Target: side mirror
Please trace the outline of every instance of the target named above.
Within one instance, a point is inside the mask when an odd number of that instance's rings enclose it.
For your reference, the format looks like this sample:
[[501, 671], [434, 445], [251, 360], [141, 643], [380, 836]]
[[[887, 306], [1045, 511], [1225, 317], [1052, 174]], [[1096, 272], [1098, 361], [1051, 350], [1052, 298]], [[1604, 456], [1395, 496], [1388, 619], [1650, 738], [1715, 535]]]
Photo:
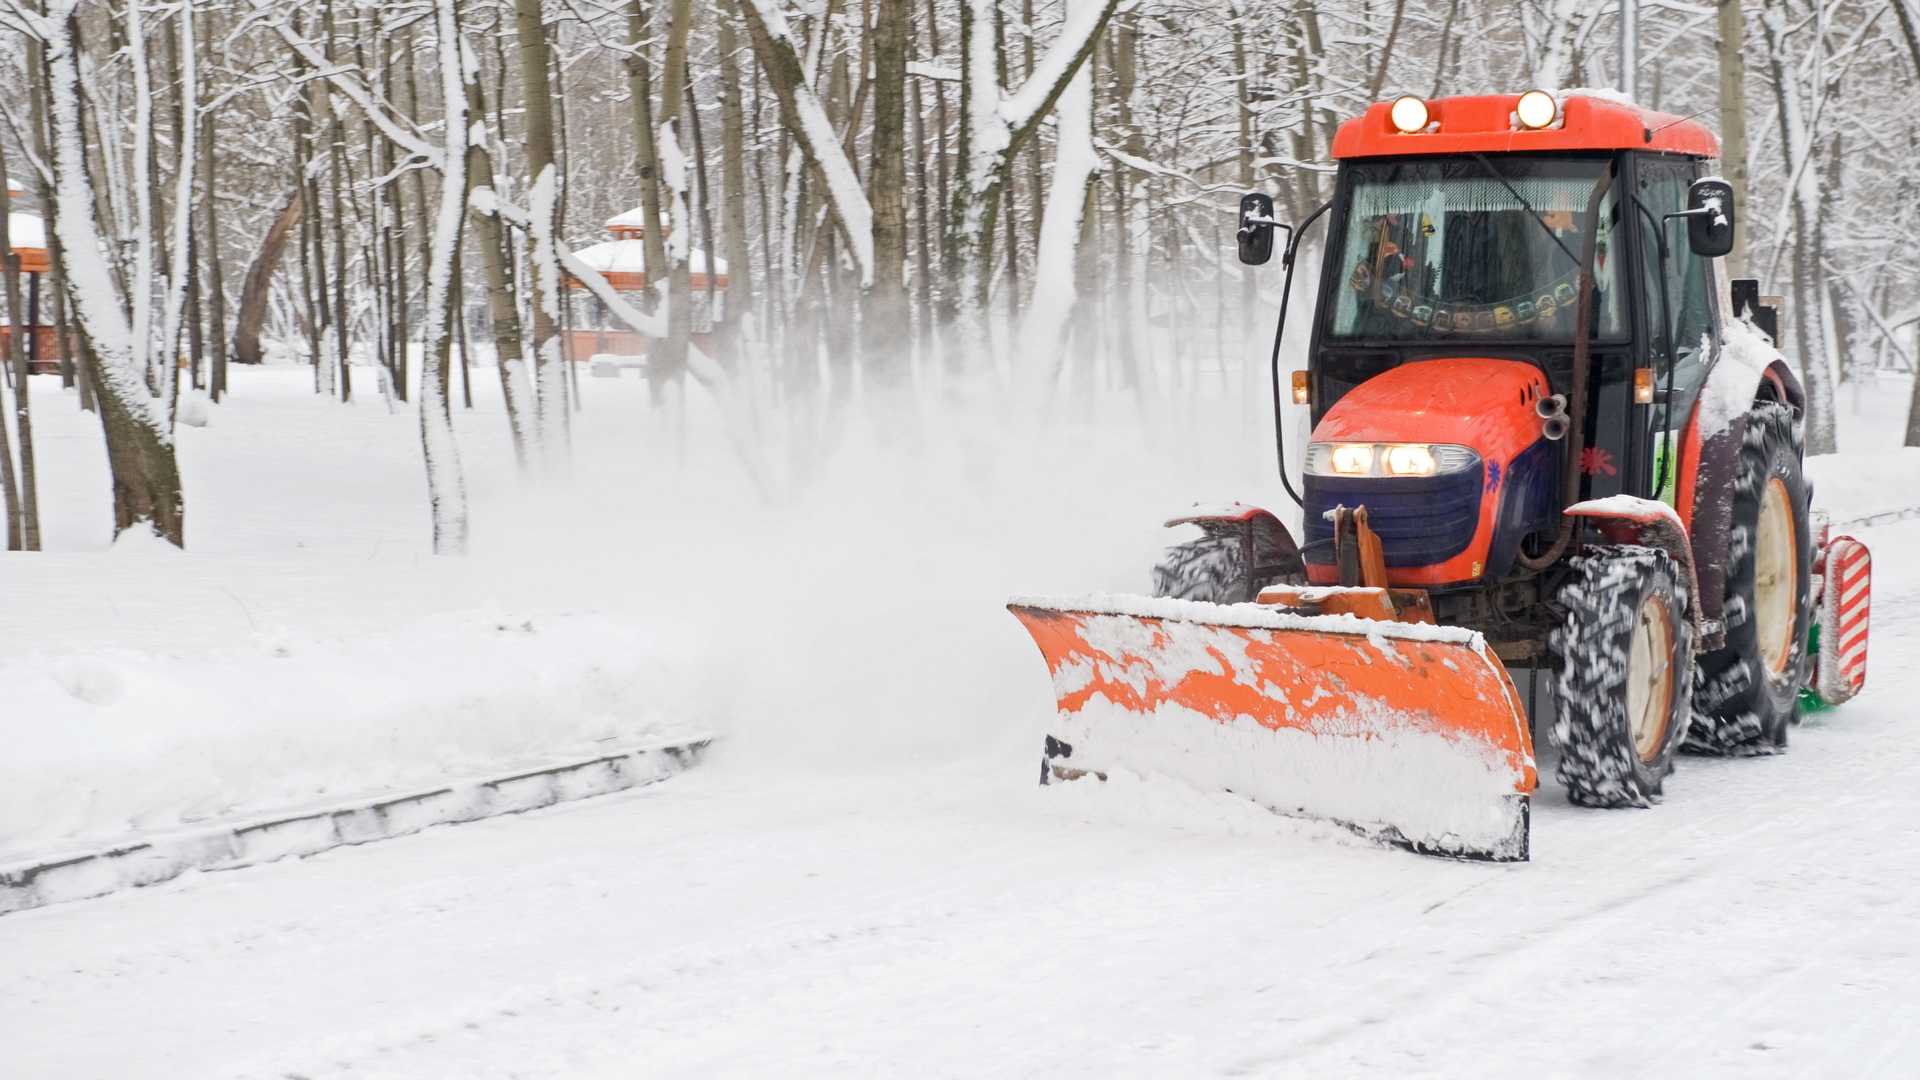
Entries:
[[1291, 227], [1276, 221], [1273, 216], [1274, 204], [1270, 196], [1257, 192], [1250, 192], [1243, 195], [1240, 202], [1240, 224], [1236, 235], [1239, 261], [1247, 265], [1262, 265], [1271, 260], [1274, 246], [1274, 231], [1276, 227], [1284, 229], [1291, 235]]
[[1724, 256], [1731, 251], [1734, 243], [1735, 211], [1733, 191], [1730, 183], [1716, 178], [1704, 178], [1694, 181], [1689, 187], [1687, 217], [1689, 246], [1695, 254], [1708, 258]]

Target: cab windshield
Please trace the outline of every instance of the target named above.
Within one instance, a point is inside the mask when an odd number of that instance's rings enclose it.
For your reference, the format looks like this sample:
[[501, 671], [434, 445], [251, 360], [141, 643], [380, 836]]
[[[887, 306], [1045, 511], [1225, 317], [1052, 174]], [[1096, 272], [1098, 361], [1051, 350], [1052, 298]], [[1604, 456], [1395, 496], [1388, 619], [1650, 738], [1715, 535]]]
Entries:
[[[1571, 341], [1589, 199], [1609, 164], [1604, 160], [1487, 155], [1473, 157], [1350, 163], [1349, 211], [1334, 254], [1339, 272], [1327, 333], [1332, 340], [1376, 341], [1466, 339], [1504, 341]], [[1612, 190], [1599, 201], [1592, 331], [1598, 337], [1622, 336], [1625, 321], [1624, 294], [1617, 284], [1620, 249]]]

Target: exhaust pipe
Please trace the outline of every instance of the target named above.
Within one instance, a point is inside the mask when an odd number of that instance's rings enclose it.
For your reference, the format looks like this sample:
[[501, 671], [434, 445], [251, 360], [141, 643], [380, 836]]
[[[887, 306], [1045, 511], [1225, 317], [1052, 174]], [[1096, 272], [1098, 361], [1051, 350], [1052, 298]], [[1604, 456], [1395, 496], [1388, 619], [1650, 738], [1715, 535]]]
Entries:
[[1542, 435], [1550, 441], [1558, 441], [1566, 437], [1571, 427], [1571, 421], [1566, 412], [1566, 399], [1564, 395], [1555, 394], [1536, 401], [1536, 412], [1542, 419]]

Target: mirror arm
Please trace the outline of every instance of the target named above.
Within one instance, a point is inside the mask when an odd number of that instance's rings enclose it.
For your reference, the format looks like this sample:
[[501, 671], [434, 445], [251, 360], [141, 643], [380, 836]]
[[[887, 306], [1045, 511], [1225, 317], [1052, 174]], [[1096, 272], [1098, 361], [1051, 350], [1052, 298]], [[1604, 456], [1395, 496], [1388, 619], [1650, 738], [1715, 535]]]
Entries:
[[1294, 228], [1291, 224], [1276, 220], [1270, 217], [1249, 213], [1242, 217], [1240, 226], [1236, 234], [1236, 240], [1243, 240], [1260, 228], [1278, 228], [1286, 231], [1286, 243], [1283, 250], [1291, 250]]
[[1292, 485], [1287, 473], [1284, 444], [1284, 424], [1283, 403], [1279, 373], [1279, 361], [1287, 315], [1298, 247], [1307, 229], [1328, 211], [1332, 205], [1330, 201], [1321, 205], [1296, 227], [1288, 226], [1288, 239], [1282, 255], [1282, 262], [1286, 271], [1270, 362], [1270, 369], [1277, 458], [1281, 480], [1286, 492], [1296, 505], [1304, 509], [1304, 500]]

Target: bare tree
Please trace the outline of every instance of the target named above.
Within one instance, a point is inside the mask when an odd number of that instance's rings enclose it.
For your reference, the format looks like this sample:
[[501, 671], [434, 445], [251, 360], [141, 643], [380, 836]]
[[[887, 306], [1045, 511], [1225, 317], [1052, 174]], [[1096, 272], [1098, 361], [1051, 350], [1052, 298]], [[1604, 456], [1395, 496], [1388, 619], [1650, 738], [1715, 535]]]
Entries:
[[[112, 478], [116, 533], [146, 525], [175, 545], [183, 545], [185, 509], [172, 438], [174, 367], [170, 341], [153, 334], [151, 296], [162, 294], [170, 326], [175, 298], [185, 281], [157, 283], [151, 226], [153, 185], [135, 192], [137, 232], [128, 238], [134, 249], [133, 297], [122, 294], [115, 269], [102, 254], [105, 246], [94, 199], [78, 194], [95, 191], [87, 152], [85, 75], [77, 0], [52, 0], [44, 17], [14, 8], [11, 16], [34, 29], [46, 50], [52, 134], [53, 220], [60, 242], [63, 276], [100, 411]], [[149, 148], [153, 138], [150, 97], [134, 111], [131, 134], [135, 174], [145, 181]], [[144, 84], [147, 40], [138, 4], [129, 9], [127, 45], [137, 83]], [[175, 220], [185, 216], [191, 202], [176, 207]], [[192, 19], [179, 19], [190, 38]], [[190, 198], [190, 187], [183, 187], [181, 199]], [[191, 166], [179, 170], [191, 181]]]
[[466, 166], [470, 121], [461, 74], [472, 58], [460, 30], [459, 0], [434, 0], [433, 13], [439, 60], [445, 136], [440, 204], [434, 225], [422, 323], [425, 335], [420, 382], [419, 416], [432, 525], [433, 548], [436, 553], [459, 554], [466, 550], [469, 526], [464, 478], [454, 437], [446, 376], [453, 336], [454, 288], [467, 201]]

